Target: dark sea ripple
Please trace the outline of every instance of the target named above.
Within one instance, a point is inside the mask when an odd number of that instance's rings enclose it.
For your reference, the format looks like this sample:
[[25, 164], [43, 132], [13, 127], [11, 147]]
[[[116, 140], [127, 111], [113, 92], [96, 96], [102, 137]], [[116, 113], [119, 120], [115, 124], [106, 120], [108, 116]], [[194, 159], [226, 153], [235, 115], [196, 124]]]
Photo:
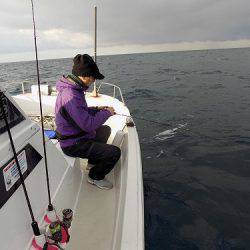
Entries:
[[[181, 249], [190, 250], [229, 250], [250, 249], [250, 89], [250, 49], [229, 49], [227, 50], [215, 50], [161, 53], [108, 56], [99, 57], [99, 67], [106, 77], [106, 81], [117, 84], [122, 88], [127, 105], [134, 116], [167, 124], [162, 125], [135, 118], [141, 143], [144, 177], [145, 207], [145, 228], [146, 250], [155, 250]], [[13, 93], [21, 92], [20, 83], [24, 82], [28, 85], [36, 83], [36, 74], [34, 62], [20, 62], [16, 63], [0, 64], [0, 85], [6, 87]], [[42, 82], [52, 84], [62, 75], [70, 72], [72, 64], [72, 59], [61, 59], [40, 61], [40, 69]]]

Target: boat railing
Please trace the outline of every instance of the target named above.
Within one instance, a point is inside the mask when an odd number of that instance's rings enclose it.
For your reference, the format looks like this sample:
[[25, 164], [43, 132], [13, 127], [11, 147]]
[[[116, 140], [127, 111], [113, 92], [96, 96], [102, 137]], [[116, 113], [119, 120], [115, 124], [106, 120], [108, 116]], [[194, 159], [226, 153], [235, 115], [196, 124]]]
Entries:
[[120, 95], [121, 100], [124, 105], [125, 105], [125, 103], [122, 92], [120, 87], [114, 84], [103, 82], [101, 82], [98, 87], [97, 90], [98, 94], [99, 93], [102, 86], [105, 85], [112, 87], [113, 87], [113, 98], [116, 98], [116, 93], [118, 92]]
[[[109, 86], [113, 88], [113, 98], [116, 98], [117, 93], [119, 93], [121, 102], [125, 105], [125, 103], [123, 95], [120, 87], [114, 84], [109, 83], [105, 82], [100, 82], [99, 86], [97, 88], [97, 92], [101, 92], [100, 91], [103, 85]], [[25, 84], [23, 83], [21, 83], [22, 91], [23, 95], [24, 94], [26, 93]], [[52, 88], [47, 91], [49, 92], [56, 92], [55, 87], [50, 87]], [[31, 92], [33, 91], [31, 90], [30, 90]]]

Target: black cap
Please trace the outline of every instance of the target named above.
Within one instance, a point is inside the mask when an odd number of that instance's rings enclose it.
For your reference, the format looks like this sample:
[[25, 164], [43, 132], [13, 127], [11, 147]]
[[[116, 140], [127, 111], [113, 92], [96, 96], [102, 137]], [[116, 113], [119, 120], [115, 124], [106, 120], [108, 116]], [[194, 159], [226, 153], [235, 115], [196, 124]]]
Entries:
[[82, 55], [79, 54], [75, 56], [73, 60], [74, 64], [72, 70], [72, 74], [74, 74], [76, 76], [91, 76], [95, 78], [96, 79], [100, 79], [98, 80], [104, 79], [104, 76], [100, 73], [98, 68], [92, 57], [87, 54], [84, 54]]

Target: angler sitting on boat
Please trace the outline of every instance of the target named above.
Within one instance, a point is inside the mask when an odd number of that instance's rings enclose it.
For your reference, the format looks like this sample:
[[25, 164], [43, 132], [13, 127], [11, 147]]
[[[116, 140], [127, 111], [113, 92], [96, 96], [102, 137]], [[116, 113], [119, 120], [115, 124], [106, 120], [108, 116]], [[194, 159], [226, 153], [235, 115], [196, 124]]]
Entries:
[[93, 82], [97, 79], [104, 79], [92, 57], [86, 54], [82, 55], [79, 54], [73, 59], [74, 63], [71, 75], [64, 76], [55, 84], [58, 92], [55, 109], [55, 121], [57, 128], [57, 135], [63, 152], [67, 155], [72, 157], [87, 158], [89, 163], [94, 165], [89, 171], [88, 182], [102, 189], [110, 189], [114, 186], [105, 177], [114, 167], [120, 157], [121, 153], [120, 148], [113, 145], [106, 144], [111, 132], [110, 127], [103, 125], [108, 118], [115, 114], [114, 107], [88, 107], [86, 102], [84, 93]]

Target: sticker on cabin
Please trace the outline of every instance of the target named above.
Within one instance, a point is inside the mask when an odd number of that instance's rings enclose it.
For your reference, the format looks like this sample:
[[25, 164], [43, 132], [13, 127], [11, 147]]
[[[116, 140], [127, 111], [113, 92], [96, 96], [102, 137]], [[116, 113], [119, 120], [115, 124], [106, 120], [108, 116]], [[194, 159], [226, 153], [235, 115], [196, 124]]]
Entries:
[[[6, 191], [9, 191], [11, 188], [19, 179], [20, 178], [17, 166], [15, 159], [13, 159], [3, 170], [4, 179], [5, 183]], [[27, 167], [27, 162], [25, 150], [22, 151], [22, 152], [18, 154], [18, 161], [21, 169], [22, 175], [27, 170], [28, 166]]]

